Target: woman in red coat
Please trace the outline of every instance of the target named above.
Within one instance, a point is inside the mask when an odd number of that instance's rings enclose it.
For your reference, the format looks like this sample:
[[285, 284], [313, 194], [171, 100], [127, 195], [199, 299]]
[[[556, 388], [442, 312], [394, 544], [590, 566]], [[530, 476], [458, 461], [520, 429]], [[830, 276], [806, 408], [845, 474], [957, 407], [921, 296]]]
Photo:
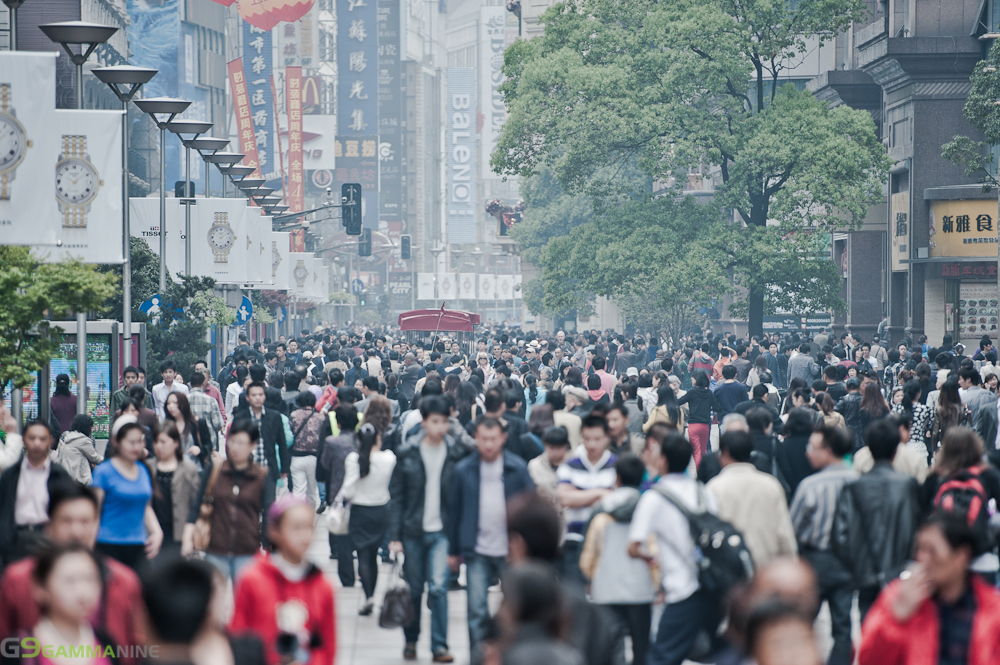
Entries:
[[965, 519], [955, 515], [941, 514], [933, 516], [916, 536], [916, 563], [897, 580], [885, 588], [870, 611], [862, 629], [862, 639], [858, 657], [859, 665], [987, 665], [1000, 663], [1000, 593], [967, 568], [974, 557], [975, 538]]
[[260, 554], [244, 570], [237, 583], [234, 601], [234, 613], [230, 627], [233, 633], [250, 632], [257, 635], [264, 643], [269, 665], [296, 663], [314, 665], [333, 665], [336, 651], [334, 598], [332, 589], [320, 570], [304, 557], [314, 536], [315, 507], [303, 498], [288, 493], [268, 510], [268, 534], [275, 551], [270, 554]]

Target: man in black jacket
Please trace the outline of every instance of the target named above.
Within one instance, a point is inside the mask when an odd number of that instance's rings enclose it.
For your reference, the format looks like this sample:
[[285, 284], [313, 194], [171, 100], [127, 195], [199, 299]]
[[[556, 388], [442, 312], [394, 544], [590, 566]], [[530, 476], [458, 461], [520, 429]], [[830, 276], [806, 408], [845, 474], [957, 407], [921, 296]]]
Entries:
[[911, 558], [914, 537], [921, 521], [918, 486], [914, 478], [892, 470], [892, 462], [900, 442], [898, 421], [893, 415], [870, 423], [863, 435], [874, 460], [873, 469], [842, 489], [837, 506], [832, 535], [833, 551], [851, 572], [859, 592], [859, 605], [862, 622], [883, 587], [899, 576]]
[[287, 480], [290, 463], [289, 447], [286, 443], [283, 422], [279, 413], [272, 409], [265, 408], [266, 387], [263, 383], [255, 382], [249, 384], [246, 391], [248, 406], [244, 409], [236, 409], [233, 419], [251, 418], [260, 430], [260, 439], [253, 455], [253, 462], [269, 468], [269, 480], [275, 484], [279, 478]]
[[855, 442], [854, 447], [855, 452], [863, 446], [861, 419], [861, 407], [862, 397], [860, 380], [855, 377], [847, 380], [845, 384], [848, 393], [837, 402], [835, 410], [844, 417], [845, 423]]
[[415, 612], [413, 621], [403, 629], [405, 638], [404, 659], [415, 660], [420, 629], [422, 598], [425, 581], [428, 587], [428, 606], [431, 612], [431, 648], [434, 662], [450, 663], [454, 661], [447, 644], [448, 616], [448, 540], [446, 535], [450, 517], [446, 500], [452, 484], [456, 463], [469, 452], [457, 445], [447, 432], [449, 426], [450, 406], [442, 396], [434, 395], [421, 398], [422, 433], [416, 441], [408, 442], [397, 452], [397, 461], [390, 484], [388, 546], [393, 554], [404, 553], [404, 575], [410, 587]]
[[[5, 565], [34, 553], [35, 547], [43, 536], [43, 530], [48, 521], [47, 511], [49, 491], [59, 483], [70, 481], [70, 476], [63, 467], [48, 457], [54, 440], [49, 425], [39, 421], [32, 421], [25, 427], [23, 435], [24, 453], [19, 463], [12, 466], [0, 476], [0, 562]], [[6, 418], [3, 425], [8, 437], [17, 436], [14, 418]]]

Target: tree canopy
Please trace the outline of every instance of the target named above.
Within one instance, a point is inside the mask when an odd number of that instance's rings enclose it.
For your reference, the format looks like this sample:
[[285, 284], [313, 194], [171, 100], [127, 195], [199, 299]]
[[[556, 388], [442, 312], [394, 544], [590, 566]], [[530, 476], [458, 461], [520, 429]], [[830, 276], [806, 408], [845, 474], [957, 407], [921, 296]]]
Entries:
[[985, 140], [976, 140], [964, 135], [955, 136], [954, 140], [943, 146], [943, 156], [954, 163], [965, 165], [965, 174], [983, 184], [984, 191], [998, 184], [998, 175], [995, 163], [995, 152], [1000, 143], [1000, 114], [996, 103], [1000, 96], [1000, 40], [994, 40], [986, 58], [978, 63], [970, 78], [972, 84], [970, 93], [963, 108], [963, 114], [973, 127], [983, 134]]
[[[585, 192], [599, 199], [628, 190], [631, 182], [618, 176], [631, 163], [658, 183], [687, 183], [687, 173], [714, 176], [716, 210], [735, 210], [737, 238], [691, 265], [696, 270], [732, 269], [736, 285], [746, 288], [735, 293], [749, 319], [751, 335], [761, 333], [763, 314], [790, 302], [794, 306], [836, 307], [839, 282], [830, 268], [814, 274], [786, 271], [797, 261], [816, 265], [814, 232], [858, 227], [872, 204], [880, 201], [890, 163], [869, 113], [842, 106], [833, 109], [794, 85], [780, 83], [809, 51], [865, 15], [863, 0], [801, 0], [793, 4], [768, 0], [567, 0], [544, 13], [545, 36], [516, 42], [506, 50], [502, 91], [509, 113], [491, 163], [498, 173], [531, 177], [545, 166], [568, 193]], [[558, 238], [549, 244], [548, 260], [559, 260], [556, 249], [568, 241]], [[542, 261], [544, 270], [560, 274], [561, 267]], [[697, 243], [691, 246], [692, 256], [699, 256]]]

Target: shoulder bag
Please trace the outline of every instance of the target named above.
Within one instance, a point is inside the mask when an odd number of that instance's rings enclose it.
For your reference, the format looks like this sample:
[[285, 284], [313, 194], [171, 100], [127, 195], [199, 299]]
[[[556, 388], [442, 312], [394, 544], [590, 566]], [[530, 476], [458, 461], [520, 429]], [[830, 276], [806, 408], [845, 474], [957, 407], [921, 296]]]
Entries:
[[201, 500], [198, 516], [194, 525], [192, 543], [195, 551], [204, 552], [208, 548], [211, 536], [212, 522], [214, 511], [214, 498], [212, 494], [219, 475], [221, 471], [222, 462], [217, 462], [213, 466]]

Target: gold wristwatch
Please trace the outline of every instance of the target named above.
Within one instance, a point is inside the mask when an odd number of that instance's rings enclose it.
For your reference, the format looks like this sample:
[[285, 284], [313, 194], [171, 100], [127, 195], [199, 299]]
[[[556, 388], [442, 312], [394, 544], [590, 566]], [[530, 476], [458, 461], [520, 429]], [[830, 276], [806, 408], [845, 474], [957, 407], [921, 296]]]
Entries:
[[281, 256], [277, 248], [277, 241], [272, 241], [272, 262], [271, 260], [272, 268], [272, 278], [276, 278], [277, 269], [280, 264], [282, 260]]
[[213, 224], [210, 228], [208, 234], [208, 243], [213, 253], [215, 263], [227, 263], [229, 253], [236, 240], [236, 235], [229, 223], [228, 218], [228, 213], [224, 212], [215, 212]]
[[28, 139], [23, 125], [17, 120], [15, 111], [11, 103], [12, 97], [12, 88], [10, 84], [0, 83], [0, 200], [10, 200], [11, 193], [10, 184], [14, 179], [17, 166], [22, 162], [27, 148], [32, 147], [32, 142]]
[[86, 152], [86, 136], [74, 135], [62, 135], [62, 152], [59, 156], [56, 167], [56, 197], [64, 228], [86, 228], [86, 215], [103, 182]]
[[304, 260], [297, 260], [297, 264], [293, 272], [293, 276], [296, 280], [297, 288], [304, 288], [306, 278], [309, 276], [309, 271], [305, 266]]

